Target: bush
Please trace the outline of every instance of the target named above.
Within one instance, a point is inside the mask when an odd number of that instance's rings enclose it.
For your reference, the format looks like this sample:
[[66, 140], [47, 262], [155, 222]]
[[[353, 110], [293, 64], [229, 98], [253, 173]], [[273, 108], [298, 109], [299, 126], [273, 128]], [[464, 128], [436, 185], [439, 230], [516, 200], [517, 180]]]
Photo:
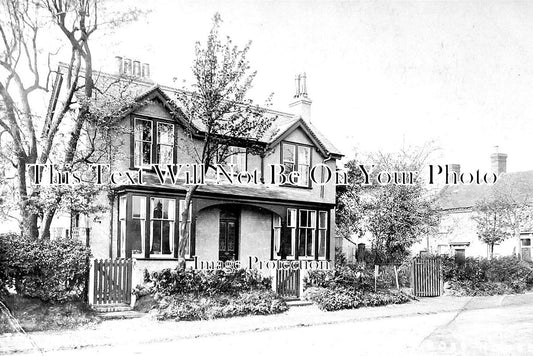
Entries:
[[309, 273], [305, 280], [305, 287], [342, 288], [364, 291], [369, 291], [374, 289], [374, 280], [373, 271], [366, 270], [363, 265], [347, 265], [338, 268], [332, 271], [325, 271], [315, 270], [309, 271]]
[[181, 294], [163, 297], [160, 303], [157, 315], [157, 320], [163, 320], [172, 319], [177, 321], [186, 320], [204, 320], [218, 318], [223, 318], [247, 315], [264, 315], [285, 312], [288, 308], [286, 303], [273, 292], [269, 290], [256, 290], [238, 293], [237, 295], [220, 294], [198, 298], [197, 296], [190, 294]]
[[463, 295], [493, 295], [498, 294], [521, 293], [533, 287], [533, 263], [524, 261], [512, 256], [491, 259], [467, 257], [463, 263], [456, 263], [454, 259], [450, 257], [443, 259], [443, 276], [445, 280], [449, 282], [454, 294]]
[[15, 234], [0, 234], [0, 290], [4, 291], [8, 288], [14, 288], [21, 297], [38, 298], [44, 301], [60, 302], [79, 299], [85, 296], [85, 286], [88, 274], [90, 250], [77, 240], [64, 238], [51, 240], [36, 240], [19, 236]]
[[310, 287], [304, 293], [304, 298], [317, 304], [320, 309], [330, 311], [363, 307], [377, 306], [391, 304], [400, 304], [405, 303], [411, 300], [410, 296], [400, 291], [381, 291], [375, 292], [359, 291], [348, 288], [338, 287], [334, 288], [314, 287]]
[[159, 272], [154, 272], [149, 278], [149, 282], [153, 285], [152, 290], [160, 296], [169, 296], [179, 294], [193, 294], [199, 296], [212, 296], [222, 294], [236, 295], [243, 291], [264, 290], [269, 290], [271, 287], [271, 279], [262, 276], [258, 271], [241, 269], [229, 272], [221, 270], [211, 270], [209, 271], [197, 270], [166, 269]]

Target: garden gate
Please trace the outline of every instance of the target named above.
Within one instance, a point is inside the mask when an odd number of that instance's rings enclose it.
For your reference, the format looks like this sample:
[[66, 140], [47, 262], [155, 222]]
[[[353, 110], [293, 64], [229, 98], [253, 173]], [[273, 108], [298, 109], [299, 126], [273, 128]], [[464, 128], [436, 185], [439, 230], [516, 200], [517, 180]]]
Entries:
[[119, 304], [124, 303], [128, 305], [131, 301], [132, 267], [132, 259], [120, 259], [95, 259], [93, 262], [93, 269], [91, 274], [92, 284], [92, 294], [90, 300], [92, 299], [92, 304], [98, 305], [107, 304]]
[[411, 275], [413, 292], [415, 296], [428, 297], [440, 296], [442, 294], [443, 290], [442, 263], [440, 258], [419, 257], [415, 257], [412, 262], [412, 268]]
[[276, 276], [275, 280], [276, 286], [276, 290], [277, 294], [286, 299], [298, 299], [300, 296], [300, 269], [277, 269], [276, 272]]

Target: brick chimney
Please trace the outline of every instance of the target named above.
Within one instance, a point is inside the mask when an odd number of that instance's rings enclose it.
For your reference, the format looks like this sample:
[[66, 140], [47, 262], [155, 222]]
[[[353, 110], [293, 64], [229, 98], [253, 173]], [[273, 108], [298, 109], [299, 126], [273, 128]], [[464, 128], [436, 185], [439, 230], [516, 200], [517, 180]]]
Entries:
[[499, 147], [495, 145], [495, 153], [491, 154], [490, 159], [491, 157], [491, 167], [492, 171], [498, 175], [502, 173], [506, 173], [506, 166], [507, 154], [501, 153], [499, 153]]
[[301, 117], [305, 120], [309, 122], [311, 121], [311, 108], [312, 100], [308, 98], [307, 90], [306, 75], [305, 73], [296, 75], [295, 80], [295, 88], [294, 101], [289, 104], [290, 111], [294, 114]]
[[133, 60], [129, 58], [120, 56], [115, 56], [116, 68], [116, 74], [123, 75], [137, 78], [148, 79], [150, 78], [150, 65], [147, 63], [143, 63], [138, 60]]

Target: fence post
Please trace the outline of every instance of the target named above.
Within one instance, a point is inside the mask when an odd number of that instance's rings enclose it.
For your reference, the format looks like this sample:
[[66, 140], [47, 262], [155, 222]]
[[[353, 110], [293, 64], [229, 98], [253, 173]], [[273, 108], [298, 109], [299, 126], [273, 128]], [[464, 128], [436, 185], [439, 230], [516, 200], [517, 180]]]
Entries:
[[90, 261], [89, 271], [88, 290], [88, 301], [89, 305], [94, 305], [94, 292], [95, 272], [95, 258]]

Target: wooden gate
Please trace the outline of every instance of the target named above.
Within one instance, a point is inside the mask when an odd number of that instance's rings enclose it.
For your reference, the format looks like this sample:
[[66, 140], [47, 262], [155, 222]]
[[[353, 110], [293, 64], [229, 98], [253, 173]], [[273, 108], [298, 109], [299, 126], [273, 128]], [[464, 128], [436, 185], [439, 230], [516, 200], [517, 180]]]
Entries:
[[131, 300], [132, 268], [132, 259], [103, 259], [99, 260], [95, 259], [94, 262], [93, 300], [93, 304], [113, 304], [124, 303], [129, 304]]
[[433, 258], [415, 257], [412, 262], [412, 270], [411, 275], [413, 292], [415, 296], [426, 297], [431, 297], [440, 296], [443, 291], [442, 264], [440, 258]]
[[299, 299], [300, 295], [300, 269], [280, 269], [276, 271], [276, 290], [277, 294], [286, 299]]

